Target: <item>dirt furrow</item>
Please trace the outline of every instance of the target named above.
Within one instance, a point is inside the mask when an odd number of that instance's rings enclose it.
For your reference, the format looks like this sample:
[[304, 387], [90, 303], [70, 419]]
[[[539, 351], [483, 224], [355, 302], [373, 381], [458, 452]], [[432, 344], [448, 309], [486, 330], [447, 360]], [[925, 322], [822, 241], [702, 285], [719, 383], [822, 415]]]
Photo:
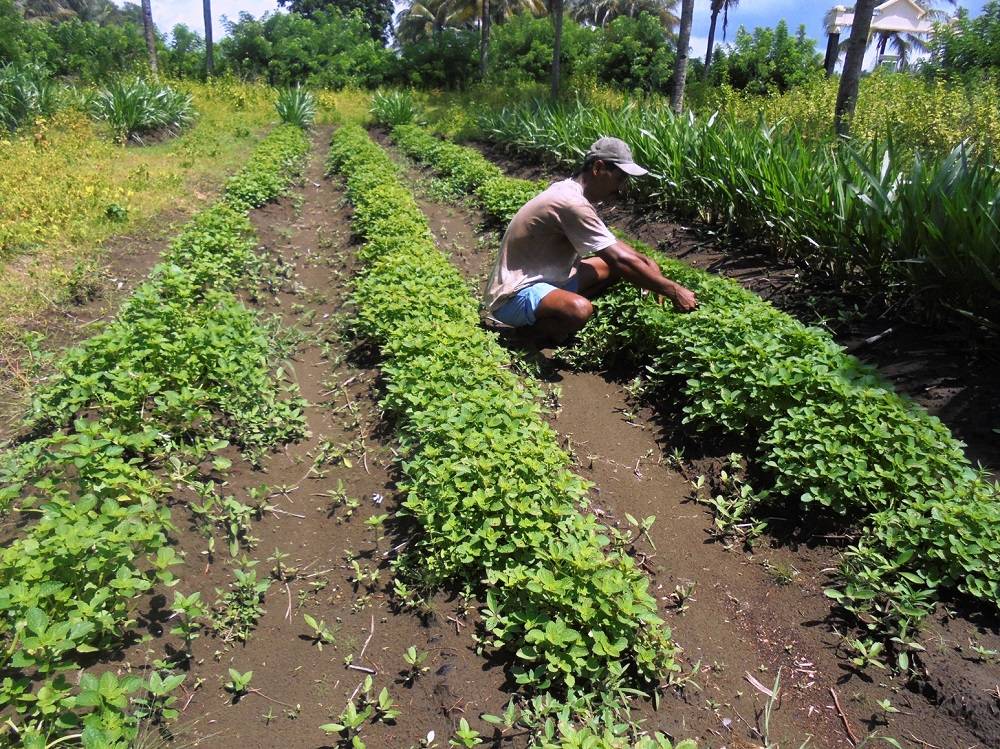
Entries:
[[[676, 641], [684, 648], [688, 680], [683, 689], [669, 691], [657, 710], [646, 704], [638, 710], [648, 727], [679, 737], [697, 737], [706, 746], [740, 746], [763, 741], [763, 711], [769, 699], [763, 690], [772, 688], [780, 670], [780, 695], [773, 703], [768, 740], [795, 747], [811, 736], [810, 747], [851, 747], [843, 722], [846, 717], [858, 738], [874, 732], [895, 737], [907, 746], [907, 735], [943, 748], [976, 746], [975, 736], [895, 678], [878, 680], [849, 668], [824, 592], [837, 550], [815, 542], [809, 545], [765, 538], [749, 553], [728, 550], [710, 534], [711, 516], [693, 500], [692, 481], [703, 467], [724, 464], [725, 456], [693, 462], [668, 458], [680, 444], [673, 439], [673, 425], [663, 423], [653, 411], [632, 399], [614, 373], [579, 373], [564, 368], [546, 351], [525, 354], [548, 383], [554, 408], [553, 423], [576, 458], [576, 471], [593, 483], [594, 510], [606, 522], [628, 529], [627, 517], [657, 516], [648, 538], [635, 543]], [[396, 152], [380, 132], [373, 135], [394, 154], [410, 181], [441, 247], [446, 247], [477, 292], [499, 244], [495, 226], [488, 229], [482, 215], [464, 203], [441, 201], [433, 176]], [[886, 698], [899, 713], [888, 713], [877, 704]], [[835, 705], [830, 690], [835, 689], [840, 706]]]

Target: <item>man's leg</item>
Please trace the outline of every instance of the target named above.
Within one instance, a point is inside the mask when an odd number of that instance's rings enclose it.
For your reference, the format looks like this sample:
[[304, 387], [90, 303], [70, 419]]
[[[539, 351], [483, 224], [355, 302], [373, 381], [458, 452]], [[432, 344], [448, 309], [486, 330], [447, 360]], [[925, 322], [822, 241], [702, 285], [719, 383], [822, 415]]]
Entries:
[[561, 289], [555, 289], [544, 296], [535, 311], [536, 322], [528, 329], [557, 343], [561, 343], [582, 328], [593, 312], [593, 305], [584, 295]]

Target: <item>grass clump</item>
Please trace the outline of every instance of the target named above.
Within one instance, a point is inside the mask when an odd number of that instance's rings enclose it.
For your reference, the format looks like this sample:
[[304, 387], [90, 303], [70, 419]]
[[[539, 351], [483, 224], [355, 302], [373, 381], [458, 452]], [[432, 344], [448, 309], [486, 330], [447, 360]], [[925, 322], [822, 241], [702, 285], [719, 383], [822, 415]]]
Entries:
[[314, 96], [310, 91], [303, 89], [299, 87], [285, 89], [279, 92], [276, 102], [276, 109], [282, 123], [296, 126], [304, 130], [309, 128], [313, 124], [316, 114], [316, 101]]
[[46, 71], [41, 66], [9, 63], [0, 68], [0, 126], [10, 131], [16, 130], [25, 123], [29, 123], [38, 117], [49, 116], [56, 110], [59, 100], [57, 87], [50, 79]]
[[98, 90], [89, 101], [89, 109], [92, 115], [109, 126], [117, 143], [131, 141], [142, 144], [144, 136], [157, 133], [166, 133], [174, 135], [193, 121], [195, 114], [192, 96], [168, 86], [137, 77], [117, 79]]
[[418, 107], [411, 92], [402, 90], [391, 90], [389, 91], [378, 91], [372, 96], [371, 105], [371, 112], [375, 123], [389, 128], [414, 122], [418, 113]]

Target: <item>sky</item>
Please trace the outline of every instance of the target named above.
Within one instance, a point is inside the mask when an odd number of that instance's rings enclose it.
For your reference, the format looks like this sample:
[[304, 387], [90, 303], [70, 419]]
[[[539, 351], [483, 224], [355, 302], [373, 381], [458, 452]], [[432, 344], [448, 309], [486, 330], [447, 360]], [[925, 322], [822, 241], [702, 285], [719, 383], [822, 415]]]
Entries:
[[[757, 26], [772, 27], [784, 18], [794, 33], [800, 24], [805, 24], [808, 36], [816, 41], [819, 53], [825, 52], [825, 34], [822, 21], [827, 11], [835, 4], [850, 4], [850, 0], [745, 0], [729, 14], [729, 28], [727, 39], [731, 41], [740, 24], [751, 30]], [[169, 32], [177, 22], [203, 32], [202, 0], [152, 0], [153, 20], [161, 30]], [[223, 15], [235, 19], [242, 10], [258, 17], [268, 11], [278, 10], [277, 0], [212, 0], [213, 25], [215, 38], [220, 39], [225, 31], [221, 21]], [[696, 0], [691, 45], [692, 55], [702, 58], [705, 54], [710, 18], [710, 0]], [[958, 6], [966, 7], [973, 17], [980, 13], [987, 0], [959, 0]], [[722, 42], [721, 16], [716, 41]], [[954, 8], [946, 2], [940, 2], [939, 6], [947, 10]]]

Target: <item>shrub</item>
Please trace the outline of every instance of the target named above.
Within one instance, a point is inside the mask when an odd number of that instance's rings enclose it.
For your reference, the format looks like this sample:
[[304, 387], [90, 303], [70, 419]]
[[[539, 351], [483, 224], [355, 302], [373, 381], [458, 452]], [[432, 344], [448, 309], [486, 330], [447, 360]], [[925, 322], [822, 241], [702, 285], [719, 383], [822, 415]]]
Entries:
[[285, 89], [279, 92], [276, 102], [276, 109], [280, 119], [285, 124], [295, 125], [301, 129], [308, 129], [312, 124], [315, 118], [316, 110], [315, 98], [312, 93], [298, 86], [294, 88]]
[[193, 97], [165, 85], [150, 82], [142, 78], [123, 78], [112, 82], [97, 92], [90, 104], [92, 114], [98, 119], [107, 122], [116, 140], [123, 143], [130, 140], [141, 144], [143, 136], [158, 132], [176, 133], [191, 122], [194, 116]]
[[388, 127], [412, 123], [417, 115], [417, 106], [411, 93], [407, 91], [394, 90], [376, 92], [372, 99], [371, 112], [376, 123]]

